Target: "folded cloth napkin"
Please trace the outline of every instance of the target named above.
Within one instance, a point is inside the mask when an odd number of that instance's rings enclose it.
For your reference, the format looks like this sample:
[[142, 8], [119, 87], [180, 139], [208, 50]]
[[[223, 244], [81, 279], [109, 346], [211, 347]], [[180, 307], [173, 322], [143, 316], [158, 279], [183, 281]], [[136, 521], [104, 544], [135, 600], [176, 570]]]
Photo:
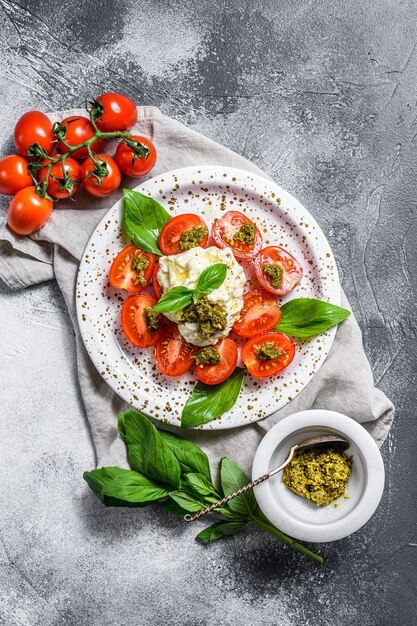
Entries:
[[[39, 231], [28, 237], [17, 237], [6, 227], [6, 219], [0, 229], [0, 277], [13, 289], [27, 287], [56, 277], [68, 308], [76, 334], [78, 378], [96, 452], [98, 466], [117, 465], [128, 467], [124, 445], [118, 436], [116, 414], [129, 408], [105, 383], [90, 360], [80, 336], [75, 313], [75, 287], [78, 265], [87, 241], [104, 214], [123, 195], [121, 189], [111, 197], [98, 200], [86, 195], [83, 191], [76, 195], [75, 201], [59, 202], [49, 222]], [[217, 431], [185, 431], [187, 435], [205, 449], [213, 462], [228, 454], [246, 470], [250, 470], [255, 451], [263, 435], [282, 418], [297, 411], [314, 408], [329, 409], [345, 413], [364, 425], [380, 446], [386, 437], [394, 417], [394, 407], [384, 394], [374, 387], [372, 372], [363, 350], [360, 328], [352, 314], [338, 329], [330, 353], [318, 373], [301, 393], [281, 410], [257, 423], [236, 429]], [[265, 176], [258, 168], [244, 158], [164, 115], [156, 107], [138, 107], [139, 121], [132, 131], [150, 137], [157, 146], [158, 160], [150, 176], [158, 175], [171, 169], [200, 164], [217, 164], [236, 167]], [[85, 111], [73, 110], [49, 115], [53, 123], [71, 115], [86, 115]], [[138, 179], [129, 179], [123, 182], [131, 187], [138, 185]], [[342, 292], [342, 306], [349, 308], [346, 298]], [[106, 151], [112, 154], [115, 145], [109, 144]]]

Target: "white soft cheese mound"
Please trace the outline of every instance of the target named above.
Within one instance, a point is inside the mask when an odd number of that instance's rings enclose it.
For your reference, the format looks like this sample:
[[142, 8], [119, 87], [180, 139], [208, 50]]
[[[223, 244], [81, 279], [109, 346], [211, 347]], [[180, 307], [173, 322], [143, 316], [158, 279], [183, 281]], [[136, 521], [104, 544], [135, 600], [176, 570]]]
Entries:
[[212, 345], [228, 335], [234, 323], [238, 318], [243, 305], [243, 294], [245, 289], [246, 277], [244, 271], [234, 257], [230, 248], [220, 249], [214, 246], [205, 249], [200, 247], [193, 248], [180, 254], [160, 257], [157, 279], [164, 293], [175, 286], [184, 286], [195, 290], [199, 276], [205, 268], [217, 263], [224, 263], [228, 266], [225, 280], [219, 288], [208, 294], [207, 298], [212, 302], [221, 306], [227, 314], [227, 326], [224, 330], [216, 332], [208, 339], [202, 339], [198, 333], [198, 324], [189, 322], [185, 323], [178, 323], [183, 312], [171, 313], [165, 313], [166, 317], [178, 324], [179, 331], [186, 341], [197, 346], [203, 346]]

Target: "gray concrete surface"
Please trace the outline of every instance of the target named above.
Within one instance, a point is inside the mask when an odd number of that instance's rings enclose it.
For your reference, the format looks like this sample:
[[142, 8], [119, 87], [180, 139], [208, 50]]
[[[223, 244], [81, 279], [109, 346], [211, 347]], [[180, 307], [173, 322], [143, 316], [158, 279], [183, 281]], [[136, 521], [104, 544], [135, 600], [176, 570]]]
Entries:
[[0, 0], [1, 58], [0, 142], [2, 155], [11, 150], [11, 132], [18, 117], [28, 109], [67, 109], [80, 103], [85, 96], [108, 90], [121, 90], [139, 103], [152, 104], [256, 162], [309, 208], [325, 230], [338, 261], [344, 287], [362, 327], [365, 345], [378, 384], [397, 404], [396, 422], [383, 449], [388, 481], [382, 503], [372, 521], [349, 539], [320, 547], [329, 560], [320, 568], [255, 530], [206, 547], [193, 542], [194, 530], [158, 511], [107, 510], [96, 501], [82, 480], [82, 471], [93, 466], [94, 457], [76, 383], [73, 335], [62, 297], [53, 282], [16, 294], [1, 285], [0, 586], [0, 624], [10, 626], [212, 625], [347, 626], [411, 626], [417, 623], [415, 586], [417, 566], [416, 495], [416, 269], [417, 7], [413, 1], [380, 0], [376, 2], [318, 0], [241, 2], [173, 0], [154, 1], [32, 0]]

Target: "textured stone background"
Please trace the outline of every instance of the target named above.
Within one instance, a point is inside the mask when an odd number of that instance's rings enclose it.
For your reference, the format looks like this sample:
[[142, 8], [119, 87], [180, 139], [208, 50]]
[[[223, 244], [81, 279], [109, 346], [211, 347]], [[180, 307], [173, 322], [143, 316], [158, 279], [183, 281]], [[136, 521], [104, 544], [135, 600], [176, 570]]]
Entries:
[[319, 548], [329, 561], [319, 568], [270, 538], [254, 531], [205, 547], [192, 541], [196, 531], [159, 511], [107, 510], [96, 501], [81, 478], [83, 470], [95, 464], [76, 383], [73, 335], [63, 300], [53, 282], [16, 294], [1, 285], [0, 338], [1, 342], [0, 537], [0, 625], [112, 626], [118, 624], [241, 625], [406, 626], [416, 624], [416, 580], [417, 562], [415, 454], [416, 360], [416, 267], [417, 11], [414, 1], [348, 2], [271, 0], [228, 2], [224, 0], [102, 1], [0, 0], [1, 34], [0, 109], [1, 155], [11, 151], [11, 131], [18, 117], [28, 109], [66, 109], [79, 104], [86, 95], [119, 89], [139, 103], [151, 104], [253, 160], [306, 205], [326, 232], [338, 261], [343, 284], [363, 329], [365, 345], [379, 386], [393, 399], [397, 408], [396, 422], [383, 451], [387, 474], [385, 495], [377, 513], [364, 529], [348, 539]]

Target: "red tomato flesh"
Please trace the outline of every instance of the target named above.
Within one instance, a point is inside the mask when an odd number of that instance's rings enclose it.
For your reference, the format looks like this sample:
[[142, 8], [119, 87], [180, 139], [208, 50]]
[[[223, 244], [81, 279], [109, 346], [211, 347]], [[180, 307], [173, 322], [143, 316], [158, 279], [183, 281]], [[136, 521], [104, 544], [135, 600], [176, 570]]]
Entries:
[[252, 290], [243, 296], [244, 301], [239, 320], [234, 323], [233, 328], [240, 336], [250, 338], [264, 331], [272, 330], [278, 323], [281, 317], [281, 312], [279, 307], [275, 300], [275, 298], [263, 290]]
[[[276, 374], [288, 366], [293, 360], [295, 353], [295, 345], [292, 339], [283, 333], [277, 332], [264, 332], [248, 340], [242, 348], [241, 357], [251, 375], [256, 378], [265, 378]], [[265, 345], [280, 349], [282, 353], [279, 357], [269, 360], [262, 360], [258, 358], [257, 351]]]
[[250, 258], [257, 254], [262, 245], [262, 236], [258, 228], [255, 231], [255, 241], [253, 245], [249, 245], [242, 241], [233, 238], [239, 231], [244, 224], [253, 224], [253, 222], [243, 214], [237, 211], [228, 211], [221, 218], [214, 221], [212, 232], [212, 236], [218, 248], [230, 247], [234, 255], [237, 259], [245, 259]]
[[149, 295], [138, 294], [129, 296], [123, 303], [121, 314], [121, 321], [123, 330], [126, 337], [130, 343], [139, 348], [146, 348], [155, 344], [159, 337], [160, 333], [159, 328], [156, 332], [148, 329], [146, 322], [145, 313], [145, 308], [152, 308], [156, 303], [156, 299]]
[[197, 226], [204, 226], [207, 230], [207, 236], [199, 243], [200, 247], [204, 247], [208, 240], [208, 230], [204, 221], [198, 216], [194, 214], [183, 214], [172, 218], [165, 224], [160, 234], [158, 244], [160, 249], [164, 255], [171, 255], [183, 252], [180, 247], [180, 237], [183, 232]]
[[159, 268], [159, 263], [155, 263], [155, 264], [152, 275], [152, 284], [153, 290], [158, 301], [161, 298], [162, 294], [162, 289], [157, 279], [157, 275]]
[[219, 384], [228, 378], [234, 370], [236, 366], [238, 358], [238, 350], [236, 345], [230, 338], [221, 339], [214, 347], [219, 351], [221, 358], [220, 364], [212, 365], [196, 365], [194, 370], [197, 377], [200, 381], [208, 385]]
[[[152, 275], [155, 262], [155, 256], [151, 253], [142, 250], [134, 244], [130, 244], [119, 253], [112, 264], [109, 275], [109, 282], [114, 288], [123, 289], [131, 293], [137, 293], [141, 291], [147, 286]], [[138, 282], [138, 272], [132, 268], [132, 260], [140, 256], [145, 257], [148, 261], [148, 266], [143, 271], [143, 277], [147, 285], [140, 285]]]
[[189, 370], [192, 364], [192, 357], [195, 351], [194, 347], [187, 343], [180, 333], [176, 325], [171, 325], [164, 331], [155, 348], [155, 358], [159, 370], [163, 375], [174, 377], [183, 375]]
[[[263, 288], [276, 295], [282, 296], [290, 292], [300, 281], [303, 275], [303, 270], [299, 262], [288, 252], [284, 249], [278, 246], [269, 246], [260, 251], [258, 255], [254, 259], [253, 263], [256, 275]], [[264, 264], [279, 266], [283, 271], [283, 278], [279, 287], [273, 287], [271, 279], [263, 270]]]

